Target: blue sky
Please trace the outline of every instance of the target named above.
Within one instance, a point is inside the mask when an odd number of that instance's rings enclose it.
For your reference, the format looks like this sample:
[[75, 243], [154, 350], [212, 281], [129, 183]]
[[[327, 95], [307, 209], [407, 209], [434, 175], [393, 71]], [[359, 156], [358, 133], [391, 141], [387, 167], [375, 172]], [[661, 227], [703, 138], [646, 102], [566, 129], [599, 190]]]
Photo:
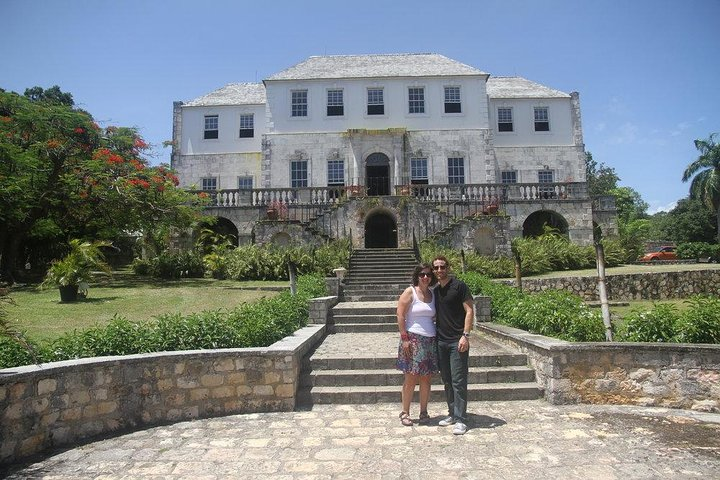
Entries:
[[170, 152], [161, 145], [172, 136], [172, 103], [176, 100], [188, 101], [229, 83], [259, 81], [312, 55], [428, 52], [439, 53], [495, 75], [518, 75], [566, 92], [580, 91], [585, 144], [596, 160], [615, 168], [623, 185], [635, 188], [650, 205], [650, 212], [669, 207], [687, 195], [688, 185], [681, 182], [682, 170], [698, 156], [692, 141], [720, 131], [720, 0], [504, 0], [446, 1], [367, 0], [360, 2], [277, 0], [265, 2], [221, 0], [204, 1], [174, 0], [0, 0], [4, 34], [0, 47], [0, 87], [21, 93], [33, 86], [49, 87], [57, 84], [104, 125], [136, 126], [155, 147], [153, 163], [168, 162]]

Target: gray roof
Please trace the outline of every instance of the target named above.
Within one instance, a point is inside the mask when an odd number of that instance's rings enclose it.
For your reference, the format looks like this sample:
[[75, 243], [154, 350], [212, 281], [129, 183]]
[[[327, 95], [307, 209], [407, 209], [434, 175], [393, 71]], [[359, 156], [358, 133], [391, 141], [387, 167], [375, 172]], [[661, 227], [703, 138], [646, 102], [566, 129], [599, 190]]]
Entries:
[[454, 76], [487, 75], [485, 72], [438, 54], [421, 53], [423, 54], [381, 54], [359, 55], [313, 56], [289, 68], [268, 77], [268, 81], [281, 80], [341, 79], [348, 78], [420, 77], [437, 76]]
[[491, 99], [496, 98], [570, 98], [569, 94], [544, 86], [521, 77], [490, 77], [487, 82], [487, 89], [488, 95]]
[[186, 103], [182, 106], [211, 106], [234, 105], [260, 105], [266, 103], [266, 97], [265, 88], [262, 83], [232, 83]]

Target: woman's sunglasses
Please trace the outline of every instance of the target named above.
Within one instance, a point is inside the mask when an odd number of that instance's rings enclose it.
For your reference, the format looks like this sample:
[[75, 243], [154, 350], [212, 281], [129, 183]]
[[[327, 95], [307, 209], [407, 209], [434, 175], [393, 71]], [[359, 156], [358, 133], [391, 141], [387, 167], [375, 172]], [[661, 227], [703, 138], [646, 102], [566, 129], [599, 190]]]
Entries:
[[432, 273], [430, 272], [420, 272], [419, 275], [419, 277], [427, 277], [431, 278], [432, 277]]

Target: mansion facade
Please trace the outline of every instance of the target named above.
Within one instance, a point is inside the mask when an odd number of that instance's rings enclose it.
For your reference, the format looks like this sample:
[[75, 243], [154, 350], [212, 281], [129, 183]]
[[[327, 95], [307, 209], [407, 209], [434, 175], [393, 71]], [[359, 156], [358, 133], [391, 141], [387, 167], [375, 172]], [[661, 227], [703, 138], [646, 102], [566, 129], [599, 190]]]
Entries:
[[488, 254], [508, 253], [511, 238], [539, 233], [546, 224], [559, 229], [577, 243], [592, 243], [594, 228], [615, 234], [614, 203], [588, 197], [585, 173], [585, 155], [578, 94], [562, 92], [519, 77], [497, 77], [438, 54], [393, 54], [379, 55], [313, 56], [258, 83], [230, 84], [194, 100], [174, 103], [172, 165], [184, 187], [205, 191], [213, 197], [207, 212], [220, 217], [219, 228], [236, 236], [239, 242], [318, 242], [333, 238], [350, 237], [356, 247], [407, 246], [426, 237]]

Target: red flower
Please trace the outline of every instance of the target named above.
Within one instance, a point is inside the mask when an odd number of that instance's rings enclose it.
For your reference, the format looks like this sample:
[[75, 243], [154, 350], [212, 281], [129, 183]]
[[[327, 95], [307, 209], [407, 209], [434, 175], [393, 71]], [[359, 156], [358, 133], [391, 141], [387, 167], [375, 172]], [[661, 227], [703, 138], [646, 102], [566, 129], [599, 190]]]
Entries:
[[51, 139], [47, 141], [47, 147], [50, 149], [54, 149], [58, 148], [62, 145], [58, 140], [54, 139]]
[[130, 162], [133, 166], [135, 169], [139, 171], [144, 169], [145, 167], [146, 166], [139, 161], [140, 160], [135, 159], [131, 159]]
[[201, 198], [205, 199], [209, 197], [209, 195], [208, 194], [204, 192], [200, 192], [198, 195], [199, 198]]
[[84, 128], [78, 127], [74, 129], [74, 132], [80, 134], [85, 133], [85, 130], [83, 129]]
[[142, 139], [138, 137], [134, 141], [134, 147], [138, 149], [144, 149], [148, 147], [147, 143]]

